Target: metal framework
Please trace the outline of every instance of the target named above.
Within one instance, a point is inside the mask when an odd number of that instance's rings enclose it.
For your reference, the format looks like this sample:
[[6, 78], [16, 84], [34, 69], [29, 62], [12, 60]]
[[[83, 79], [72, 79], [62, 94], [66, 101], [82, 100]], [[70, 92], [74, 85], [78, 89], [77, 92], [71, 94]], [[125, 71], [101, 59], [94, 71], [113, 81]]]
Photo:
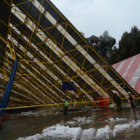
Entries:
[[[122, 97], [126, 97], [128, 91], [133, 92], [137, 97], [139, 96], [134, 89], [133, 90], [122, 77], [106, 62], [103, 59], [88, 43], [85, 39], [76, 29], [49, 0], [1, 0], [3, 6], [7, 6], [9, 10], [8, 17], [5, 21], [0, 14], [0, 29], [0, 59], [1, 63], [0, 68], [0, 97], [2, 97], [5, 87], [10, 75], [14, 60], [18, 60], [19, 62], [15, 79], [11, 93], [9, 102], [9, 106], [33, 105], [42, 104], [52, 104], [59, 103], [63, 102], [65, 95], [66, 94], [67, 98], [73, 101], [80, 101], [81, 95], [86, 94], [86, 101], [98, 100], [100, 94], [111, 99], [112, 95], [111, 90], [116, 90], [120, 92]], [[72, 82], [74, 86], [75, 91], [68, 91], [65, 93], [62, 89], [62, 82], [64, 81]], [[7, 31], [7, 32], [2, 28], [3, 26]]]

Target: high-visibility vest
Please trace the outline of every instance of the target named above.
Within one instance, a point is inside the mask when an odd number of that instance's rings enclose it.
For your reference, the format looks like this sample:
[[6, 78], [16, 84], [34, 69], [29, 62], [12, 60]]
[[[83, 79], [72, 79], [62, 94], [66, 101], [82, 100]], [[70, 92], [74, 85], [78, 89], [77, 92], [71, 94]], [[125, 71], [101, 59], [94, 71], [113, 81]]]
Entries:
[[66, 101], [64, 103], [65, 107], [68, 107], [69, 103], [70, 102]]

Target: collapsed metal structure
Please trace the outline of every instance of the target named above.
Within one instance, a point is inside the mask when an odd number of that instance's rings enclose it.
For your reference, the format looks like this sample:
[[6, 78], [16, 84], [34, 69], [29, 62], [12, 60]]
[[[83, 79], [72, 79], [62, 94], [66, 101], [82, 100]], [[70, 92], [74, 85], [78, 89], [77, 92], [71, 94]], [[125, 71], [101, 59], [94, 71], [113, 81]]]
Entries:
[[[84, 93], [87, 101], [98, 100], [100, 95], [110, 98], [112, 97], [112, 90], [120, 91], [121, 97], [126, 97], [128, 91], [130, 91], [137, 96], [139, 96], [135, 90], [131, 88], [129, 84], [106, 62], [104, 60], [88, 43], [85, 39], [54, 5], [50, 0], [1, 0], [0, 3], [0, 98], [2, 99], [7, 82], [11, 74], [12, 68], [15, 60], [19, 61], [9, 100], [9, 106], [34, 105], [41, 104], [58, 103], [63, 102], [64, 96], [73, 101], [79, 100]], [[62, 84], [65, 80], [74, 86], [74, 90], [65, 92], [62, 88]]]

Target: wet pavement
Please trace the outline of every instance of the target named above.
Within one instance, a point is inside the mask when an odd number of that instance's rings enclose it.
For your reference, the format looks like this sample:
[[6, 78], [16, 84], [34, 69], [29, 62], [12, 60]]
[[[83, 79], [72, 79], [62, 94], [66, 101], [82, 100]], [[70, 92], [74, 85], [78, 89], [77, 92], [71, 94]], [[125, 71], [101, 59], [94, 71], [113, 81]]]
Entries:
[[[5, 121], [2, 122], [2, 128], [0, 131], [0, 140], [14, 140], [20, 137], [27, 137], [24, 139], [31, 140], [37, 139], [52, 140], [59, 140], [57, 139], [66, 140], [85, 140], [83, 139], [90, 140], [102, 139], [117, 140], [139, 140], [140, 138], [140, 107], [139, 109], [138, 107], [136, 111], [134, 111], [129, 108], [124, 108], [122, 112], [118, 112], [114, 109], [101, 110], [97, 109], [97, 110], [90, 109], [76, 111], [72, 111], [65, 115], [64, 116], [62, 112], [56, 112], [50, 113], [46, 110], [35, 112], [25, 112], [20, 114], [12, 115], [9, 120]], [[63, 128], [63, 130], [68, 131], [70, 135], [60, 134], [58, 134], [58, 131]], [[76, 132], [77, 137], [71, 137], [71, 134], [74, 134], [72, 131], [75, 127], [77, 130], [77, 134]], [[33, 138], [26, 136], [32, 136], [37, 134], [39, 134], [39, 135], [38, 139], [35, 135]], [[50, 127], [54, 126], [54, 128], [53, 129]], [[50, 132], [55, 134], [51, 135]], [[60, 136], [58, 138], [57, 135], [58, 135]], [[71, 132], [70, 134], [69, 129]]]

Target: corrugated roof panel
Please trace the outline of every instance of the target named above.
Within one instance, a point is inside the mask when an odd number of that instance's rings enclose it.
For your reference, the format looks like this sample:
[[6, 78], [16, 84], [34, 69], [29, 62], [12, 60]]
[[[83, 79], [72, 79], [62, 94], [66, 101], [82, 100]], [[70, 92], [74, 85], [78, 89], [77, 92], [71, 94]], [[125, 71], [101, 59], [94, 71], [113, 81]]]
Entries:
[[[140, 54], [139, 54], [135, 56], [134, 56], [122, 61], [112, 65], [115, 69], [116, 68], [116, 71], [130, 84], [140, 95], [140, 85], [139, 87], [140, 83]], [[121, 69], [120, 67], [116, 67], [116, 66], [120, 65], [121, 65]]]

